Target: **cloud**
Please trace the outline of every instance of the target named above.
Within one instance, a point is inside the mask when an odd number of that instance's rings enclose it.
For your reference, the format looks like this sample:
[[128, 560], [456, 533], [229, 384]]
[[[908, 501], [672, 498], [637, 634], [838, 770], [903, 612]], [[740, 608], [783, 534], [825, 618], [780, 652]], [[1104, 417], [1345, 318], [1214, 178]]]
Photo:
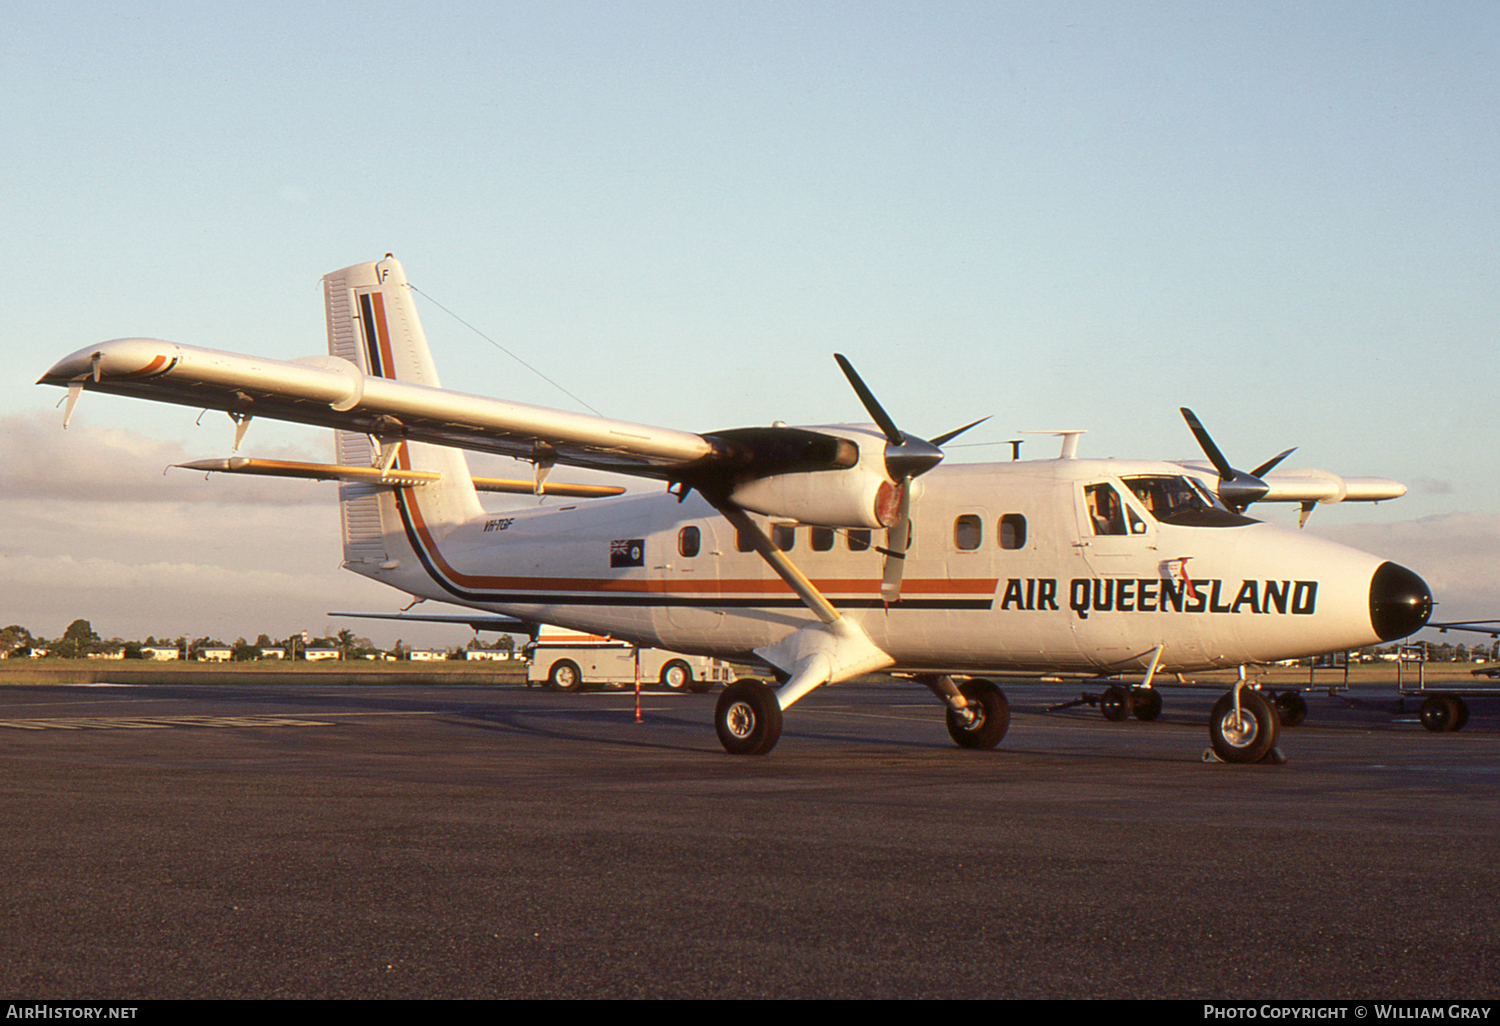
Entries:
[[[163, 468], [190, 457], [181, 443], [160, 441], [126, 428], [74, 425], [64, 432], [57, 417], [46, 415], [0, 415], [0, 513], [6, 528], [0, 540], [0, 623], [19, 623], [46, 637], [58, 634], [75, 618], [86, 618], [103, 637], [216, 636], [227, 641], [264, 632], [280, 637], [302, 629], [323, 633], [329, 610], [394, 611], [407, 601], [403, 594], [343, 571], [336, 489], [331, 483], [201, 474]], [[459, 644], [471, 635], [466, 628], [402, 626], [408, 642]], [[316, 461], [327, 457], [284, 446], [256, 455]], [[388, 644], [397, 632], [366, 624], [357, 632]]]
[[[171, 502], [234, 504], [331, 503], [334, 499], [333, 485], [310, 482], [218, 475], [207, 483], [203, 474], [168, 467], [203, 455], [189, 452], [181, 442], [158, 440], [127, 428], [74, 424], [65, 431], [53, 413], [0, 415], [0, 495], [6, 501], [18, 498], [89, 501], [94, 503]], [[304, 449], [282, 446], [254, 454], [267, 458], [327, 462], [327, 453], [316, 454]]]

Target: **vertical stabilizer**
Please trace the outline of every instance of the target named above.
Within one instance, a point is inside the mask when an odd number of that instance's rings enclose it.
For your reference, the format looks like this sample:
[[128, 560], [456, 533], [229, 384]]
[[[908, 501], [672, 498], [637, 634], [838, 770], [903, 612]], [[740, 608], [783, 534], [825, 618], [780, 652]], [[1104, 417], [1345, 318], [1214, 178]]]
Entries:
[[[349, 482], [339, 484], [346, 566], [363, 573], [405, 562], [413, 552], [409, 539], [414, 518], [428, 531], [438, 533], [482, 514], [463, 451], [404, 440], [399, 424], [393, 423], [389, 434], [373, 439], [369, 435], [336, 431], [336, 462], [347, 465], [379, 465], [439, 472], [441, 480], [416, 488], [400, 490]], [[354, 363], [366, 375], [436, 387], [441, 387], [401, 264], [389, 255], [381, 261], [354, 265], [324, 276], [329, 353]]]

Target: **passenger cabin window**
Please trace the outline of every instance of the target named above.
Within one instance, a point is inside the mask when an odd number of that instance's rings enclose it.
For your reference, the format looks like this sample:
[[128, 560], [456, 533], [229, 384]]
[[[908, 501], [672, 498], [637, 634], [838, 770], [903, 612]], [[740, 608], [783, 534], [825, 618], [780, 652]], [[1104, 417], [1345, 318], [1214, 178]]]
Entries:
[[772, 527], [771, 538], [773, 545], [779, 550], [784, 552], [793, 550], [795, 542], [795, 528], [791, 525], [778, 524]]
[[681, 556], [688, 558], [698, 555], [701, 544], [701, 532], [697, 526], [686, 526], [679, 531], [678, 549]]
[[745, 532], [737, 528], [736, 531], [736, 549], [740, 552], [752, 552], [756, 550], [751, 536]]
[[835, 533], [832, 528], [822, 527], [813, 527], [810, 532], [810, 545], [814, 551], [825, 552], [833, 548]]
[[871, 531], [867, 529], [852, 529], [847, 532], [846, 539], [847, 548], [851, 551], [868, 551], [871, 546]]
[[1026, 521], [1024, 516], [1019, 514], [1008, 514], [1001, 517], [999, 524], [999, 544], [1002, 549], [1020, 549], [1025, 546], [1027, 534]]
[[971, 551], [979, 548], [982, 540], [982, 521], [977, 515], [965, 514], [958, 517], [954, 523], [954, 545], [961, 551]]

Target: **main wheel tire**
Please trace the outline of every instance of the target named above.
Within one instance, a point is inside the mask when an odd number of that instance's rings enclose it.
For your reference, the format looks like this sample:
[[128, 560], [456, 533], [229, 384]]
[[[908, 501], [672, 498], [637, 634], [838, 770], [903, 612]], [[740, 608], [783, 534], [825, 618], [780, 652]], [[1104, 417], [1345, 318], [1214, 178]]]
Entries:
[[1133, 700], [1130, 690], [1120, 685], [1111, 685], [1101, 694], [1098, 704], [1099, 710], [1106, 719], [1112, 722], [1122, 722], [1130, 716], [1133, 708]]
[[1283, 692], [1275, 696], [1274, 705], [1280, 719], [1281, 726], [1289, 728], [1298, 726], [1305, 720], [1307, 713], [1307, 705], [1302, 695], [1296, 692]]
[[1132, 688], [1133, 714], [1139, 721], [1148, 722], [1156, 720], [1161, 714], [1163, 702], [1160, 692], [1153, 688]]
[[1457, 730], [1461, 713], [1460, 700], [1452, 696], [1436, 695], [1425, 699], [1420, 710], [1420, 721], [1427, 730], [1434, 732], [1447, 732]]
[[1227, 763], [1256, 763], [1266, 757], [1275, 746], [1279, 735], [1279, 718], [1270, 702], [1257, 691], [1241, 690], [1238, 716], [1235, 709], [1235, 696], [1233, 691], [1226, 693], [1214, 705], [1210, 716], [1209, 731], [1212, 746], [1219, 758]]
[[560, 660], [551, 666], [548, 677], [549, 686], [554, 690], [564, 692], [574, 692], [580, 690], [583, 686], [583, 677], [577, 664], [570, 660]]
[[660, 675], [660, 684], [670, 691], [679, 692], [692, 687], [694, 678], [690, 666], [684, 661], [674, 659], [663, 666]]
[[959, 684], [959, 690], [967, 702], [971, 717], [967, 723], [961, 714], [949, 709], [946, 716], [947, 728], [953, 741], [960, 747], [975, 749], [992, 749], [998, 745], [1007, 732], [1010, 718], [1009, 704], [1003, 692], [991, 680], [973, 679]]
[[768, 753], [779, 740], [782, 723], [782, 711], [774, 691], [761, 680], [746, 678], [727, 685], [716, 703], [715, 726], [719, 740], [728, 753], [740, 755], [756, 755]]

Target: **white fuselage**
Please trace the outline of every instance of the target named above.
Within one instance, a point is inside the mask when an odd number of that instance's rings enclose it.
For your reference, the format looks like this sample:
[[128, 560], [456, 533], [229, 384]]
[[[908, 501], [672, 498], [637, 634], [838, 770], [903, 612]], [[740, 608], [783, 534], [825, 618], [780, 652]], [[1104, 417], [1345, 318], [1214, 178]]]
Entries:
[[[862, 549], [858, 532], [795, 527], [788, 555], [822, 593], [905, 671], [1085, 673], [1143, 668], [1160, 646], [1162, 670], [1179, 671], [1292, 658], [1379, 643], [1371, 617], [1371, 580], [1382, 559], [1279, 527], [1225, 516], [1214, 526], [1184, 526], [1157, 519], [1122, 477], [1182, 474], [1182, 466], [1143, 461], [1069, 459], [939, 467], [916, 481], [912, 532], [899, 603], [880, 601], [884, 530]], [[684, 652], [742, 659], [814, 621], [814, 616], [759, 556], [738, 543], [733, 526], [697, 495], [639, 495], [493, 514], [442, 529], [423, 519], [420, 487], [389, 491], [383, 500], [387, 559], [348, 563], [349, 568], [413, 594]], [[1109, 483], [1124, 502], [1120, 533], [1098, 533], [1088, 488]]]

